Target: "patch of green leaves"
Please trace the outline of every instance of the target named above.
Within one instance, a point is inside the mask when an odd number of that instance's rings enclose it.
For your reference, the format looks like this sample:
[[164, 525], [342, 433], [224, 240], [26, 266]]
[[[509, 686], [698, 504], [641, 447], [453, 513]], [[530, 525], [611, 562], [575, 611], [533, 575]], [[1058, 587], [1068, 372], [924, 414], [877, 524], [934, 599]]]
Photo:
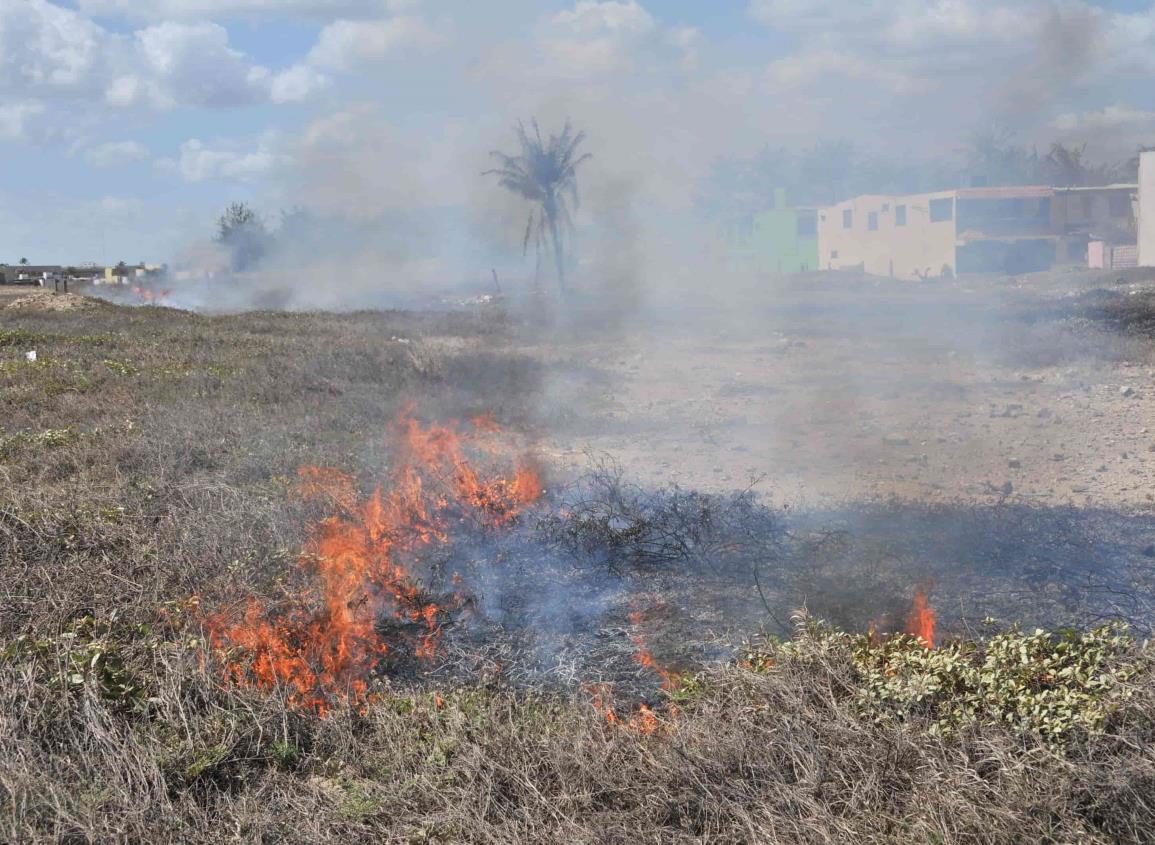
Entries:
[[139, 373], [139, 369], [131, 364], [111, 359], [105, 359], [102, 363], [107, 369], [116, 374], [122, 376], [131, 376]]
[[1038, 629], [1029, 634], [1014, 630], [980, 640], [950, 643], [928, 650], [913, 636], [895, 636], [879, 641], [866, 635], [854, 636], [815, 625], [793, 641], [750, 652], [744, 664], [753, 671], [771, 671], [779, 663], [796, 664], [820, 657], [847, 661], [854, 683], [851, 705], [862, 718], [881, 723], [890, 720], [921, 721], [931, 733], [949, 736], [968, 724], [1001, 725], [1057, 743], [1101, 730], [1109, 715], [1131, 694], [1128, 682], [1136, 675], [1138, 655], [1135, 641], [1122, 627], [1110, 625], [1083, 632], [1067, 630], [1055, 635]]
[[128, 664], [126, 649], [129, 641], [150, 636], [146, 626], [121, 624], [114, 613], [106, 620], [85, 616], [71, 623], [57, 636], [38, 637], [23, 634], [5, 645], [0, 652], [0, 660], [30, 662], [45, 674], [49, 684], [62, 692], [72, 693], [91, 688], [118, 710], [139, 711], [147, 707], [148, 697], [144, 684]]
[[7, 329], [5, 330], [0, 330], [0, 347], [31, 346], [43, 339], [41, 336], [23, 329]]
[[79, 438], [80, 434], [71, 428], [47, 429], [37, 432], [20, 432], [10, 435], [0, 434], [0, 460], [10, 457], [24, 448], [31, 447], [39, 447], [47, 449], [57, 448], [73, 442]]

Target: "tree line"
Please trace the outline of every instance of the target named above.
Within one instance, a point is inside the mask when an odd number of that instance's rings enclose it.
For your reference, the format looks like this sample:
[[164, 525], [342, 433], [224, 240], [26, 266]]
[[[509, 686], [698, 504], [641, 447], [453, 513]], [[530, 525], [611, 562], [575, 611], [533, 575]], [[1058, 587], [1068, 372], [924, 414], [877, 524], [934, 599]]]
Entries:
[[830, 205], [864, 193], [897, 195], [967, 187], [1038, 184], [1064, 188], [1137, 181], [1138, 155], [1116, 162], [1097, 162], [1088, 153], [1087, 145], [1069, 146], [1055, 141], [1044, 153], [1035, 147], [1016, 143], [1010, 133], [994, 131], [974, 133], [953, 156], [918, 160], [895, 158], [863, 151], [848, 141], [823, 141], [801, 151], [767, 146], [751, 158], [731, 157], [716, 160], [696, 199], [700, 210], [712, 217], [765, 211], [776, 189], [785, 188], [789, 204], [807, 206]]

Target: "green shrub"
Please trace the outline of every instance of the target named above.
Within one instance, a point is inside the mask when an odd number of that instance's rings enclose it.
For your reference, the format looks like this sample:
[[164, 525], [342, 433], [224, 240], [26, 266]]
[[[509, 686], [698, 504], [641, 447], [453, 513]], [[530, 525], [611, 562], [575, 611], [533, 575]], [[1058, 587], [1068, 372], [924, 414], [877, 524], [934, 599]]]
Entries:
[[1131, 693], [1127, 683], [1136, 673], [1141, 650], [1122, 626], [1105, 626], [1084, 632], [1068, 631], [1056, 634], [1038, 630], [1028, 634], [1015, 630], [972, 641], [947, 643], [936, 649], [926, 649], [917, 638], [903, 635], [880, 639], [869, 635], [850, 635], [813, 623], [796, 640], [749, 651], [745, 663], [756, 671], [775, 671], [775, 667], [832, 658], [846, 662], [851, 680], [851, 707], [862, 717], [878, 723], [895, 720], [923, 722], [930, 733], [948, 736], [969, 724], [1000, 725], [1058, 742], [1101, 730], [1108, 716]]
[[49, 686], [63, 692], [78, 692], [90, 684], [105, 701], [117, 709], [129, 711], [145, 708], [149, 700], [143, 683], [129, 665], [124, 651], [131, 640], [150, 637], [147, 627], [140, 625], [127, 625], [119, 621], [114, 613], [109, 619], [99, 620], [91, 616], [84, 616], [66, 626], [57, 636], [20, 635], [0, 649], [0, 660], [32, 665]]

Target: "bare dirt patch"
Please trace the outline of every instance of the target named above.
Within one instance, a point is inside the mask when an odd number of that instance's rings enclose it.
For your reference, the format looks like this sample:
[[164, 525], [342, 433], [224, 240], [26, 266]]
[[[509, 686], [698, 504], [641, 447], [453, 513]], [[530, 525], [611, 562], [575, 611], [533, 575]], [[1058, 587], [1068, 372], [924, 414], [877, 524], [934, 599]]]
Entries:
[[633, 477], [656, 484], [676, 482], [707, 489], [730, 489], [764, 477], [763, 491], [776, 501], [798, 507], [894, 496], [921, 501], [1003, 501], [1152, 509], [1155, 481], [1155, 363], [1149, 342], [1087, 315], [1082, 296], [1115, 278], [1058, 275], [1017, 279], [982, 279], [921, 285], [850, 276], [772, 284], [736, 312], [702, 303], [704, 315], [684, 320], [672, 313], [658, 315], [646, 330], [611, 348], [592, 343], [581, 350], [608, 378], [595, 387], [600, 404], [555, 443], [557, 457], [579, 465], [587, 449], [613, 454]]

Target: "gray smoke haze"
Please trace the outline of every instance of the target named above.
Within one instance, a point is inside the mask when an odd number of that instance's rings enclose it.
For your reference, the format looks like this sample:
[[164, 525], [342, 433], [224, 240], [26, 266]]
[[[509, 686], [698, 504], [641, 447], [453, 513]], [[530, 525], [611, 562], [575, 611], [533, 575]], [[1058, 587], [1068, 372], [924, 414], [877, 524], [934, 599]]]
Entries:
[[[400, 81], [404, 61], [357, 65], [349, 92], [318, 105], [297, 131], [284, 134], [267, 188], [253, 200], [276, 235], [280, 210], [301, 210], [296, 229], [275, 238], [258, 269], [201, 291], [174, 284], [174, 304], [227, 310], [250, 307], [346, 309], [421, 305], [494, 293], [493, 271], [504, 294], [516, 301], [553, 284], [550, 261], [521, 253], [528, 206], [482, 173], [492, 165], [491, 150], [514, 151], [514, 123], [536, 118], [547, 134], [569, 121], [589, 136], [583, 148], [595, 156], [580, 172], [581, 205], [571, 245], [576, 302], [566, 312], [617, 323], [651, 303], [682, 301], [709, 277], [709, 296], [735, 301], [759, 283], [747, 273], [722, 267], [711, 250], [716, 220], [703, 218], [694, 201], [710, 189], [717, 162], [751, 160], [764, 149], [811, 150], [805, 181], [830, 184], [829, 201], [860, 193], [951, 187], [962, 180], [960, 152], [971, 134], [993, 126], [1009, 128], [1014, 143], [1046, 149], [1051, 141], [1101, 141], [1104, 156], [1122, 155], [1121, 126], [1142, 126], [1144, 112], [1104, 105], [1118, 69], [1144, 61], [1126, 27], [1141, 21], [1076, 2], [1033, 0], [929, 7], [869, 2], [852, 12], [837, 3], [753, 2], [744, 26], [762, 26], [782, 42], [753, 56], [745, 43], [728, 59], [725, 36], [712, 45], [702, 32], [631, 2], [585, 3], [544, 15], [524, 3], [499, 18], [457, 10], [440, 43], [458, 48], [441, 62], [431, 80]], [[218, 269], [229, 261], [209, 244], [207, 233], [193, 237], [182, 262], [189, 270]]]
[[[1152, 125], [1151, 116], [1116, 92], [1121, 67], [1143, 67], [1149, 42], [1127, 35], [1133, 19], [1076, 2], [811, 2], [755, 0], [748, 13], [772, 43], [754, 47], [733, 33], [710, 49], [704, 34], [659, 19], [637, 2], [582, 2], [550, 15], [522, 6], [520, 18], [482, 13], [477, 33], [458, 26], [459, 52], [435, 70], [436, 87], [394, 64], [360, 69], [355, 92], [319, 107], [281, 149], [282, 164], [257, 204], [269, 218], [272, 243], [257, 269], [173, 287], [173, 304], [208, 309], [429, 307], [501, 292], [548, 364], [533, 422], [549, 434], [546, 459], [579, 471], [588, 451], [612, 453], [646, 487], [675, 483], [720, 492], [746, 485], [745, 473], [767, 475], [766, 495], [795, 507], [836, 507], [865, 500], [1011, 496], [1010, 462], [1051, 460], [1056, 453], [1094, 453], [1092, 428], [1053, 435], [1053, 394], [1082, 391], [1111, 351], [1096, 338], [1080, 361], [1069, 335], [1022, 316], [1049, 301], [1013, 277], [977, 290], [955, 280], [909, 285], [848, 273], [839, 278], [773, 278], [719, 259], [714, 229], [737, 193], [767, 196], [786, 184], [807, 204], [830, 203], [855, 195], [950, 188], [989, 177], [965, 150], [972, 133], [999, 126], [1033, 169], [999, 174], [1022, 184], [1043, 181], [1031, 147], [1091, 143], [1088, 155], [1116, 156]], [[571, 299], [558, 302], [550, 256], [522, 253], [528, 206], [486, 174], [493, 150], [516, 152], [515, 124], [536, 119], [546, 135], [570, 121], [587, 136], [572, 246]], [[602, 612], [610, 598], [578, 585], [545, 598], [532, 612], [553, 624], [575, 613], [575, 629]], [[900, 583], [874, 584], [890, 596], [904, 594], [933, 554], [916, 549]], [[229, 257], [203, 239], [190, 252], [189, 268], [227, 265]], [[500, 597], [523, 588], [486, 577], [477, 585], [500, 620]], [[707, 210], [699, 200], [717, 186], [719, 163], [737, 164], [737, 177]], [[277, 209], [300, 211], [279, 228]], [[967, 547], [949, 559], [962, 573]], [[1028, 490], [1047, 502], [1066, 493]]]

